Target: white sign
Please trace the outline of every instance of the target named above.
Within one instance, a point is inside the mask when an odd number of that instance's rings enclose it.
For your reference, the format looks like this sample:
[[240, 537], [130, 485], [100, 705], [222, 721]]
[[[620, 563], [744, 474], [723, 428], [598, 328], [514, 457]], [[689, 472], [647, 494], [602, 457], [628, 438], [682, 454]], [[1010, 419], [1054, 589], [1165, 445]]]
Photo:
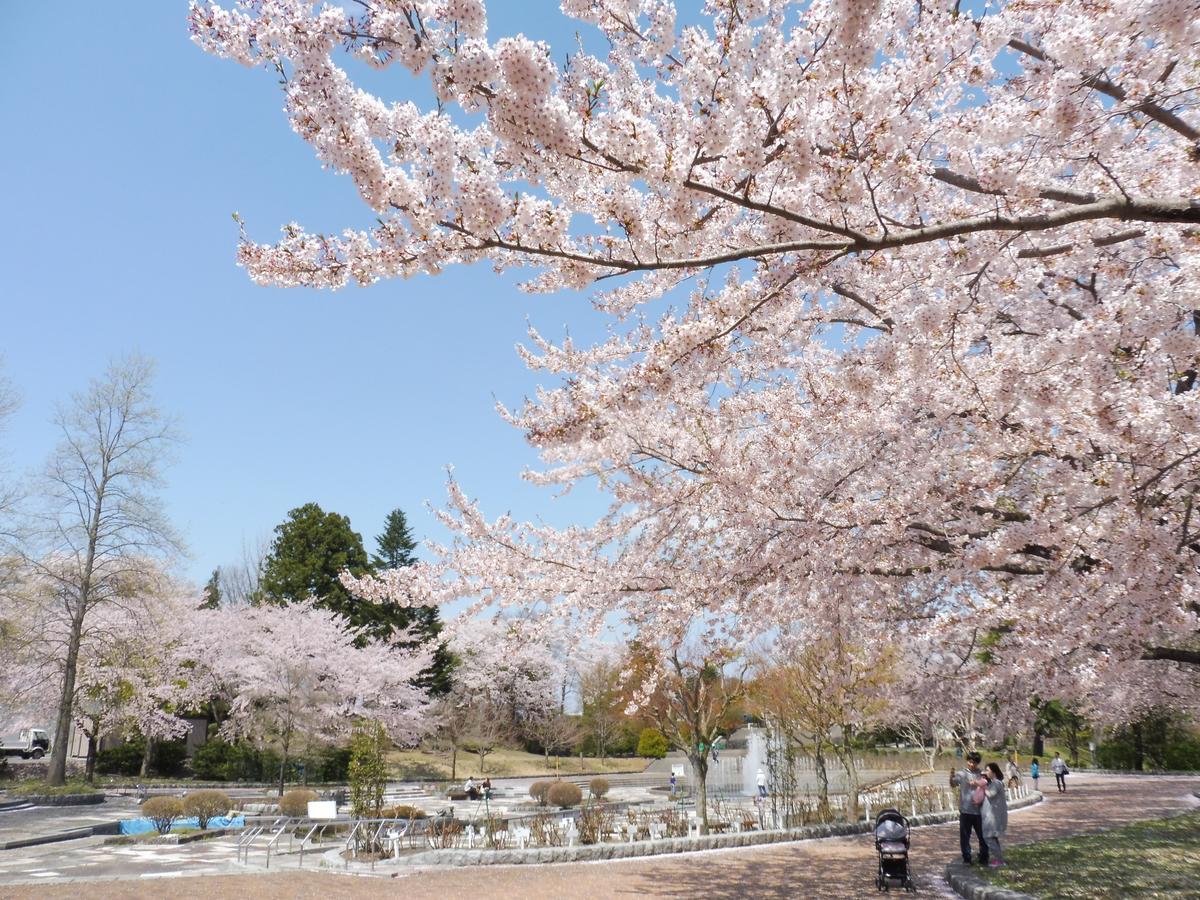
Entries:
[[672, 765], [672, 774], [678, 778], [685, 777], [685, 773], [686, 767], [683, 765]]
[[337, 816], [336, 801], [309, 801], [307, 805], [308, 816], [310, 819], [329, 820], [336, 819]]

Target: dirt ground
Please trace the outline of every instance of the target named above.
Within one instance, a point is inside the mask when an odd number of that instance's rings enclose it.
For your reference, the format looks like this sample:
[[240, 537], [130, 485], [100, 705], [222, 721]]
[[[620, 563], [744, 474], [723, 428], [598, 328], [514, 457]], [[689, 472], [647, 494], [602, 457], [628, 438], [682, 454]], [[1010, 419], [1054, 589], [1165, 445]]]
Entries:
[[[661, 897], [712, 900], [748, 900], [752, 898], [839, 898], [877, 896], [874, 886], [875, 857], [870, 838], [854, 837], [615, 862], [401, 871], [394, 877], [368, 877], [319, 872], [164, 878], [0, 886], [0, 897], [13, 900], [109, 900], [113, 898], [205, 898], [214, 896], [274, 900], [278, 898], [355, 898], [395, 896], [413, 900], [451, 900], [455, 898], [555, 898]], [[1072, 775], [1067, 794], [1048, 793], [1045, 802], [1011, 814], [1008, 839], [1012, 844], [1098, 830], [1136, 820], [1169, 816], [1200, 805], [1191, 791], [1200, 790], [1200, 781], [1194, 778]], [[914, 830], [911, 859], [922, 894], [946, 897], [941, 871], [959, 853], [957, 824]]]

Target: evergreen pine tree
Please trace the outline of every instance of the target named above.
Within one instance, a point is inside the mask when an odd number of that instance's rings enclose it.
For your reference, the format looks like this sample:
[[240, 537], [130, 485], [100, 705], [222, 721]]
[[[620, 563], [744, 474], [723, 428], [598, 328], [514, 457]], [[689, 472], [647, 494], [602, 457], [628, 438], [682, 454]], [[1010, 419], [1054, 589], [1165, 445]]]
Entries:
[[[417, 562], [415, 554], [416, 545], [403, 510], [396, 508], [387, 515], [383, 532], [376, 537], [377, 551], [372, 558], [372, 566], [377, 570], [410, 566]], [[433, 605], [413, 608], [393, 607], [390, 620], [396, 630], [410, 628], [417, 639], [413, 644], [420, 645], [436, 641], [442, 629], [439, 612]], [[417, 683], [428, 689], [433, 696], [442, 696], [450, 691], [453, 660], [444, 643], [439, 641], [434, 652], [434, 658], [430, 667], [423, 672]]]
[[219, 585], [220, 579], [220, 569], [218, 566], [212, 573], [202, 592], [202, 601], [200, 605], [200, 609], [215, 609], [219, 607], [221, 602], [221, 594]]

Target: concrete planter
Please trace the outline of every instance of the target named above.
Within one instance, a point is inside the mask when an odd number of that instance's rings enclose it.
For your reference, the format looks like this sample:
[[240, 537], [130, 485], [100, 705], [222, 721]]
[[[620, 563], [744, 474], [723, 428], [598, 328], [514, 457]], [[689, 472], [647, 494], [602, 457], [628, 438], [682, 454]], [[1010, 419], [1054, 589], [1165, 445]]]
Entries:
[[[327, 851], [322, 858], [322, 866], [346, 870], [355, 870], [441, 866], [464, 866], [540, 864], [622, 859], [741, 847], [871, 833], [875, 823], [865, 821], [857, 823], [838, 823], [783, 830], [760, 831], [603, 844], [499, 850], [467, 849], [429, 850], [397, 859], [381, 860], [372, 865], [343, 860], [340, 850]], [[909, 818], [910, 825], [917, 827], [958, 821], [958, 811], [923, 814]], [[1020, 809], [1042, 801], [1042, 794], [1032, 791], [1029, 796], [1013, 802], [1008, 809]]]

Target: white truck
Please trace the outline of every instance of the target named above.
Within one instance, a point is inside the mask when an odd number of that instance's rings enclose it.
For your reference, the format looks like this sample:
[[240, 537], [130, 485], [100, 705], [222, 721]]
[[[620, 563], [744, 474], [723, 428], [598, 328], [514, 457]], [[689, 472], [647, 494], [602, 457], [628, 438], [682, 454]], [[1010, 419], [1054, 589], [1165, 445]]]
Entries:
[[48, 752], [50, 745], [49, 733], [45, 730], [36, 728], [21, 730], [18, 734], [6, 735], [0, 738], [0, 756], [11, 756], [18, 755], [26, 759], [40, 759]]

